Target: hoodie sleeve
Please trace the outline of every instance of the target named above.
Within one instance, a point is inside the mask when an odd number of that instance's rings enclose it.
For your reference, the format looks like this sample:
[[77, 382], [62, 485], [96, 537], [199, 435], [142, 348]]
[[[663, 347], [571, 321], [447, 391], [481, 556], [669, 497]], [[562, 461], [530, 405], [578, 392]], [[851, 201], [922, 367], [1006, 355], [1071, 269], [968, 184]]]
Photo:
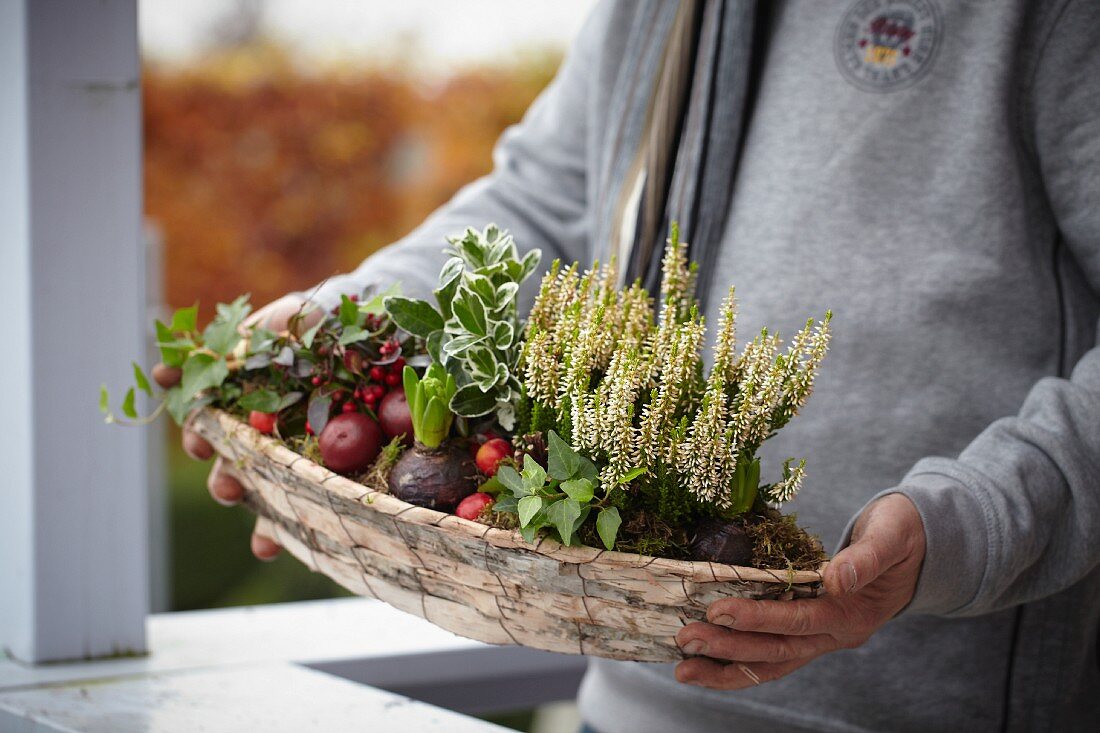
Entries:
[[[339, 303], [340, 295], [360, 291], [369, 284], [388, 285], [399, 280], [406, 295], [428, 297], [445, 260], [442, 253], [449, 235], [460, 234], [468, 225], [479, 229], [493, 222], [512, 233], [521, 252], [536, 248], [543, 250], [544, 260], [556, 257], [569, 261], [585, 259], [589, 222], [586, 191], [586, 166], [589, 132], [587, 123], [596, 63], [609, 25], [610, 3], [598, 5], [586, 22], [552, 82], [528, 110], [522, 121], [505, 132], [494, 150], [494, 171], [464, 188], [406, 237], [376, 252], [351, 273], [331, 278], [303, 295], [327, 308]], [[531, 280], [525, 290], [537, 287]]]
[[[960, 616], [984, 614], [1051, 595], [1072, 586], [1100, 565], [1100, 348], [1093, 347], [1074, 365], [1069, 376], [1044, 378], [1033, 387], [1017, 415], [993, 422], [956, 459], [926, 458], [915, 465], [898, 487], [879, 494], [900, 493], [913, 500], [925, 524], [927, 551], [915, 596], [907, 612]], [[1058, 226], [1060, 243], [1083, 271], [1094, 293], [1100, 294], [1100, 94], [1100, 2], [1071, 0], [1058, 5], [1025, 90], [1022, 123]]]

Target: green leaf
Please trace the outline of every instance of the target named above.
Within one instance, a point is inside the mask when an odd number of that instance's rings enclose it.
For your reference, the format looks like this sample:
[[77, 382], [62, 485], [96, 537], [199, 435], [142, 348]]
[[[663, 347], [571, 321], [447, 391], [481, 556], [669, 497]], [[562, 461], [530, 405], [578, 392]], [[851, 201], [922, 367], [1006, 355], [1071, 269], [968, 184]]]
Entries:
[[312, 349], [314, 340], [317, 334], [324, 324], [324, 318], [310, 328], [302, 335], [301, 340], [302, 345], [307, 349]]
[[521, 261], [522, 267], [522, 275], [517, 280], [521, 283], [534, 272], [541, 258], [541, 251], [537, 249], [533, 249], [526, 254]]
[[545, 469], [532, 458], [530, 454], [524, 454], [524, 467], [520, 474], [525, 484], [530, 487], [541, 487], [546, 481], [547, 475]]
[[420, 433], [417, 437], [427, 448], [436, 448], [445, 440], [449, 431], [453, 417], [446, 405], [439, 397], [433, 396], [427, 402], [420, 419]]
[[588, 479], [595, 482], [598, 477], [598, 470], [593, 462], [588, 458], [579, 454], [579, 466], [576, 472], [576, 477]]
[[304, 393], [296, 391], [295, 391], [284, 394], [280, 399], [278, 405], [275, 411], [277, 412], [297, 403], [302, 399]]
[[181, 381], [180, 385], [185, 399], [191, 399], [204, 390], [220, 387], [228, 376], [229, 372], [228, 367], [224, 359], [217, 358], [208, 354], [192, 354], [183, 365]]
[[255, 411], [266, 413], [273, 413], [278, 411], [281, 400], [280, 395], [275, 392], [265, 389], [260, 389], [245, 394], [238, 402], [239, 407], [244, 410]]
[[516, 497], [505, 494], [500, 494], [492, 505], [493, 511], [518, 514], [518, 501]]
[[326, 426], [329, 419], [329, 414], [332, 401], [330, 395], [314, 392], [307, 406], [307, 419], [315, 435], [319, 436]]
[[346, 326], [339, 339], [339, 344], [345, 346], [363, 341], [371, 337], [372, 333], [368, 330], [362, 328], [358, 326]]
[[432, 332], [426, 339], [426, 349], [431, 359], [434, 363], [445, 364], [445, 356], [442, 350], [445, 346], [447, 342], [447, 334], [441, 329]]
[[562, 481], [577, 477], [581, 463], [580, 456], [563, 440], [552, 429], [548, 435], [548, 464], [549, 474], [557, 480]]
[[136, 362], [132, 362], [135, 383], [138, 389], [150, 396], [152, 396], [152, 390], [149, 381], [144, 372]]
[[[465, 331], [482, 336], [488, 336], [485, 308], [479, 298], [470, 291], [460, 287], [457, 295], [453, 302], [453, 310], [455, 319]], [[458, 330], [449, 325], [448, 329], [453, 333]]]
[[395, 323], [402, 329], [415, 336], [426, 339], [435, 331], [441, 331], [444, 326], [443, 318], [430, 304], [425, 301], [399, 297], [391, 297], [386, 299], [385, 304], [386, 309]]
[[157, 335], [157, 344], [161, 354], [161, 360], [167, 367], [180, 367], [193, 347], [193, 342], [176, 339], [168, 326], [157, 320], [155, 324]]
[[110, 410], [109, 401], [109, 394], [106, 385], [104, 384], [100, 387], [98, 407], [99, 405], [99, 411], [104, 414], [109, 414]]
[[580, 517], [581, 507], [578, 502], [570, 498], [566, 498], [551, 503], [546, 509], [547, 520], [555, 526], [563, 543], [568, 545], [573, 543], [573, 530], [576, 520]]
[[494, 323], [493, 328], [493, 342], [498, 349], [506, 349], [512, 346], [514, 338], [514, 328], [512, 324], [506, 321], [499, 321]]
[[648, 471], [647, 467], [639, 466], [632, 469], [619, 477], [616, 483], [620, 485], [624, 485], [647, 473]]
[[594, 495], [594, 486], [591, 480], [583, 479], [572, 479], [564, 481], [560, 484], [560, 489], [572, 499], [582, 504], [590, 502]]
[[495, 475], [489, 478], [478, 487], [478, 492], [489, 494], [494, 496], [500, 494], [503, 490], [505, 488]]
[[617, 508], [613, 506], [602, 508], [597, 517], [596, 526], [597, 532], [607, 550], [613, 550], [619, 528], [621, 525], [621, 519]]
[[226, 355], [230, 353], [241, 340], [240, 327], [251, 308], [247, 301], [248, 295], [242, 295], [229, 304], [219, 303], [216, 307], [217, 314], [214, 319], [203, 332], [203, 342], [206, 347], [219, 354]]
[[135, 406], [135, 391], [132, 386], [125, 394], [121, 409], [125, 416], [132, 419], [136, 419], [138, 416]]
[[450, 409], [457, 414], [466, 417], [479, 417], [487, 414], [495, 408], [496, 404], [495, 393], [482, 391], [476, 384], [469, 384], [457, 390], [450, 402]]
[[177, 309], [173, 314], [169, 328], [173, 332], [181, 332], [190, 333], [197, 330], [197, 317], [198, 309], [197, 304], [190, 307]]
[[520, 498], [530, 495], [533, 493], [525, 484], [517, 471], [512, 466], [500, 466], [497, 471], [495, 478], [506, 488], [510, 490], [515, 497]]
[[391, 297], [399, 296], [401, 292], [401, 282], [395, 282], [383, 291], [372, 295], [368, 300], [362, 301], [358, 304], [359, 314], [379, 316], [386, 312], [385, 305], [385, 301]]
[[521, 527], [526, 527], [535, 516], [543, 507], [543, 499], [539, 496], [527, 496], [518, 500], [518, 513]]
[[358, 304], [346, 295], [341, 295], [341, 300], [338, 313], [339, 320], [341, 324], [345, 329], [349, 327], [358, 326], [360, 321], [360, 313]]
[[484, 341], [485, 337], [467, 333], [463, 333], [452, 337], [443, 345], [443, 352], [450, 356], [460, 356], [464, 352], [474, 346]]

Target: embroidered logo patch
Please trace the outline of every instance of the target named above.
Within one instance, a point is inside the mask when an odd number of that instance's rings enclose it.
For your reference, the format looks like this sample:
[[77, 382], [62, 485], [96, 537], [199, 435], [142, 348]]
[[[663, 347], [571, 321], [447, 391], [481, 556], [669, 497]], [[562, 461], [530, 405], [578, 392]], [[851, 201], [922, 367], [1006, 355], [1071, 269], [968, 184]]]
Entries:
[[940, 44], [942, 26], [938, 8], [933, 0], [857, 0], [845, 14], [837, 30], [834, 46], [836, 61], [843, 75], [856, 86], [867, 91], [888, 92], [907, 88], [920, 80], [930, 67]]

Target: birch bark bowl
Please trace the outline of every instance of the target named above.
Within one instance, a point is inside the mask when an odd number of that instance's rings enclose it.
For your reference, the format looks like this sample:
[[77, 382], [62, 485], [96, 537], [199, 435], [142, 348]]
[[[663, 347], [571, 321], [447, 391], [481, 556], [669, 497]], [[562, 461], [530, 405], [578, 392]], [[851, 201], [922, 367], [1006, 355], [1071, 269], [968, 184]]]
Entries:
[[329, 471], [225, 412], [206, 407], [193, 418], [192, 428], [211, 443], [246, 489], [245, 504], [265, 521], [265, 530], [301, 562], [358, 595], [377, 599], [461, 636], [493, 644], [516, 644], [550, 651], [646, 662], [673, 662], [684, 658], [673, 637], [684, 624], [705, 618], [707, 604], [721, 598], [786, 599], [818, 596], [822, 589], [820, 571], [777, 571], [657, 558], [584, 547], [568, 547], [546, 537], [530, 545], [518, 534], [410, 504]]

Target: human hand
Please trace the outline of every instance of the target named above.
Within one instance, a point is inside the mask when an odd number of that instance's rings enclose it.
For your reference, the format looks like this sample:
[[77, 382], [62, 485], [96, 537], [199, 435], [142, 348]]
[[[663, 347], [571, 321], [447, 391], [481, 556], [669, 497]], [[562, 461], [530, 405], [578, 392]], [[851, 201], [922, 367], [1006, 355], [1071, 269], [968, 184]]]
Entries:
[[902, 494], [890, 494], [870, 504], [856, 522], [850, 544], [833, 558], [824, 572], [825, 596], [791, 601], [763, 601], [733, 598], [719, 600], [709, 605], [706, 622], [694, 622], [682, 628], [675, 637], [684, 653], [697, 655], [678, 664], [674, 672], [679, 682], [716, 689], [735, 690], [782, 678], [827, 652], [858, 647], [909, 603], [913, 596], [925, 552], [925, 535], [922, 520], [913, 503]]
[[[246, 327], [258, 325], [276, 332], [287, 329], [291, 318], [301, 311], [304, 299], [297, 295], [287, 295], [255, 311], [245, 322]], [[244, 487], [230, 472], [224, 460], [219, 456], [215, 461], [207, 481], [207, 487], [213, 498], [222, 505], [231, 506], [240, 502], [244, 495]], [[184, 451], [193, 459], [206, 461], [215, 455], [214, 447], [188, 427], [189, 421], [184, 422], [182, 444]], [[260, 560], [268, 561], [277, 557], [281, 548], [273, 538], [264, 533], [264, 524], [259, 519], [251, 538], [251, 551]], [[158, 364], [152, 370], [153, 379], [163, 388], [167, 389], [178, 384], [182, 373], [180, 369]], [[321, 311], [316, 309], [303, 316], [301, 326], [308, 329], [322, 317]]]

